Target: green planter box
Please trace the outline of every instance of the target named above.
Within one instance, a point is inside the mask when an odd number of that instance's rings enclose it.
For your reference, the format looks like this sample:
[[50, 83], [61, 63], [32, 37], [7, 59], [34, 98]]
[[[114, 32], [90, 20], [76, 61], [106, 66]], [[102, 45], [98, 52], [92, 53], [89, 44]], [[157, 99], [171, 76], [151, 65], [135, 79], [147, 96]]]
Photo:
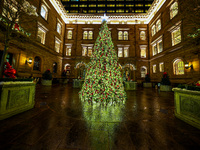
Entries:
[[195, 91], [183, 89], [177, 88], [173, 88], [172, 91], [174, 91], [175, 110], [175, 116], [180, 119], [191, 125], [200, 129], [200, 91]]
[[172, 86], [168, 85], [160, 85], [160, 91], [172, 91]]
[[7, 118], [20, 113], [28, 110], [33, 108], [35, 103], [34, 98], [35, 100], [35, 86], [36, 84], [32, 82], [0, 82], [0, 88], [1, 92], [0, 97], [0, 120]]
[[148, 82], [144, 82], [143, 85], [144, 88], [152, 88], [152, 83]]
[[42, 79], [41, 83], [43, 84], [41, 85], [50, 86], [52, 85], [52, 80], [46, 80]]
[[125, 89], [128, 90], [136, 90], [137, 88], [137, 82], [125, 82]]
[[59, 81], [59, 83], [63, 84], [67, 84], [69, 81], [69, 79], [63, 78], [62, 77]]

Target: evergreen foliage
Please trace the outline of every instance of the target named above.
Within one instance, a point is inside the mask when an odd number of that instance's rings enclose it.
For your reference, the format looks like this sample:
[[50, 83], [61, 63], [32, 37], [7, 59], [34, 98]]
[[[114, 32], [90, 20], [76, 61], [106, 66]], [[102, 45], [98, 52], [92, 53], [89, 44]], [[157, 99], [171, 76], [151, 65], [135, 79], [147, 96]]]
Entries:
[[52, 80], [52, 74], [48, 68], [42, 75], [42, 79], [47, 80]]
[[171, 82], [170, 82], [168, 74], [165, 72], [163, 74], [163, 79], [162, 77], [161, 84], [164, 85], [171, 85]]
[[123, 102], [126, 98], [126, 93], [125, 93], [121, 74], [119, 65], [117, 61], [118, 59], [117, 55], [115, 51], [113, 43], [111, 37], [111, 33], [108, 28], [106, 21], [105, 20], [102, 24], [101, 29], [94, 45], [94, 48], [90, 63], [88, 65], [87, 71], [85, 76], [85, 80], [81, 90], [79, 93], [81, 100], [91, 102], [99, 102], [105, 104], [116, 102]]
[[145, 82], [150, 82], [151, 81], [150, 76], [148, 73], [145, 75]]

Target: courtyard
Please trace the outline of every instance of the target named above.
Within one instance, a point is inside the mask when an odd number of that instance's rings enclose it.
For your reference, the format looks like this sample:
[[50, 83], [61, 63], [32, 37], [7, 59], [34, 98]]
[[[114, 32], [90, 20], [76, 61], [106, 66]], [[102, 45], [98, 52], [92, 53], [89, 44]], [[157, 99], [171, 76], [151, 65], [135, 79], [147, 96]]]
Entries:
[[109, 149], [116, 150], [132, 150], [136, 149], [141, 150], [152, 149], [154, 150], [167, 149], [200, 149], [200, 130], [174, 117], [174, 96], [173, 92], [161, 92], [154, 88], [143, 88], [139, 87], [136, 91], [126, 91], [127, 97], [125, 104], [117, 104], [110, 106], [105, 106], [89, 105], [86, 103], [80, 101], [78, 93], [81, 89], [74, 89], [70, 83], [64, 85], [56, 84], [49, 86], [36, 85], [35, 106], [33, 109], [4, 120], [0, 121], [0, 149], [5, 150], [11, 149], [22, 150], [80, 150], [85, 149], [98, 150], [96, 149], [105, 150]]

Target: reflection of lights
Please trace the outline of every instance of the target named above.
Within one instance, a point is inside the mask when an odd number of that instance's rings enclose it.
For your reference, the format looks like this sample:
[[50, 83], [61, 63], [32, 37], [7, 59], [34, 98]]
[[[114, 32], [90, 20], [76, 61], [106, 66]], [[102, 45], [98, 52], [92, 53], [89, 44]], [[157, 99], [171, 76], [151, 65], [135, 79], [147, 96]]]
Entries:
[[144, 107], [144, 110], [148, 108], [146, 107]]

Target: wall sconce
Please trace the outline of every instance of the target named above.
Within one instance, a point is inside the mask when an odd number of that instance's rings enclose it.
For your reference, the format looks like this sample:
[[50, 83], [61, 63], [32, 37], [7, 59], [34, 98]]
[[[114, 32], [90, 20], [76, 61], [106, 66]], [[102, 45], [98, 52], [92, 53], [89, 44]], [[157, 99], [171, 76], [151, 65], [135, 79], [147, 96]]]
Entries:
[[26, 60], [25, 64], [32, 64], [32, 58], [29, 58], [29, 60]]
[[185, 68], [188, 69], [190, 68], [193, 69], [193, 65], [191, 64], [190, 66], [188, 62], [185, 63]]

